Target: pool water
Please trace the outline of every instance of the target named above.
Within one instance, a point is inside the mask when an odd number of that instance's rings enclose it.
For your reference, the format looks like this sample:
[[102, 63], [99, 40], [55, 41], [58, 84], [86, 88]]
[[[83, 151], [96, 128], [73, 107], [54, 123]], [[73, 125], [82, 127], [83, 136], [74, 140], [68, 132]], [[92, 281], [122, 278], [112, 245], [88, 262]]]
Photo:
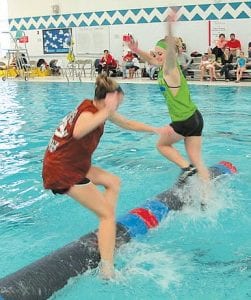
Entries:
[[[51, 299], [64, 300], [93, 299], [109, 300], [114, 299], [228, 299], [239, 300], [251, 298], [251, 171], [251, 106], [250, 101], [251, 87], [229, 87], [201, 86], [191, 85], [192, 97], [203, 114], [205, 123], [203, 146], [203, 156], [208, 167], [222, 160], [231, 161], [237, 168], [239, 174], [225, 177], [214, 185], [209, 207], [206, 212], [201, 212], [196, 207], [187, 208], [180, 212], [171, 212], [159, 227], [121, 247], [116, 256], [117, 278], [115, 282], [104, 283], [92, 272], [71, 279], [67, 286], [53, 295]], [[55, 196], [42, 188], [41, 171], [43, 155], [49, 140], [60, 120], [85, 98], [93, 98], [93, 83], [49, 83], [13, 82], [0, 82], [0, 236], [0, 274], [1, 278], [23, 267], [37, 259], [97, 228], [97, 218], [66, 196]], [[108, 122], [105, 133], [94, 157], [94, 163], [120, 176], [122, 181], [122, 187], [116, 215], [122, 215], [131, 209], [137, 207], [173, 185], [179, 173], [179, 169], [159, 155], [155, 147], [157, 136], [149, 134], [125, 131]], [[127, 117], [158, 126], [168, 123], [169, 119], [164, 101], [157, 85], [147, 84], [122, 84], [125, 94], [125, 101], [118, 111]], [[195, 199], [197, 192], [196, 181], [190, 185]], [[178, 143], [177, 148], [184, 154], [183, 143]]]

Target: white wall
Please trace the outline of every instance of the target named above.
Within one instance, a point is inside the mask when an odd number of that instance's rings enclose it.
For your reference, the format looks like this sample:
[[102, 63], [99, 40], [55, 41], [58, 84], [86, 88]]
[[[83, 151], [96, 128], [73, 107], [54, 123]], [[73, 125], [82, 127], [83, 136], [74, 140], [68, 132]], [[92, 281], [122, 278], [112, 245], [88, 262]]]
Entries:
[[134, 8], [157, 7], [164, 7], [172, 5], [175, 6], [181, 5], [200, 4], [216, 3], [225, 2], [236, 2], [236, 0], [230, 0], [226, 1], [220, 0], [166, 0], [156, 0], [152, 1], [140, 0], [77, 0], [45, 0], [41, 1], [35, 0], [8, 0], [9, 12], [9, 18], [13, 18], [29, 16], [33, 16], [48, 15], [52, 14], [52, 8], [51, 8], [53, 4], [58, 4], [61, 9], [60, 13], [66, 13], [87, 12], [108, 10], [125, 9]]

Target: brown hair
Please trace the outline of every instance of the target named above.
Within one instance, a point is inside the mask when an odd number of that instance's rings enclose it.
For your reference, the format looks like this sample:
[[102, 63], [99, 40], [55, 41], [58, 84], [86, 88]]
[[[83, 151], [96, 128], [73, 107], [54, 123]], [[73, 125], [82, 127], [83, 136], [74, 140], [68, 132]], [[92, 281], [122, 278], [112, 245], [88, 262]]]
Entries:
[[111, 79], [111, 78], [104, 74], [101, 74], [97, 76], [95, 84], [95, 100], [100, 100], [105, 98], [107, 93], [114, 92], [116, 91], [120, 93], [124, 93], [122, 89], [115, 80]]

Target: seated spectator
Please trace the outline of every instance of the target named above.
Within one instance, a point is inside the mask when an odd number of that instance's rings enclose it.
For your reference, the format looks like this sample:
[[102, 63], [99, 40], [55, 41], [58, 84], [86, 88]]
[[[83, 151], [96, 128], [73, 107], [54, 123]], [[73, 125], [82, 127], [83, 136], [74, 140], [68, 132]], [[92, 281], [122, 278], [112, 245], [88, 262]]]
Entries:
[[133, 53], [132, 65], [129, 69], [129, 77], [130, 79], [134, 77], [135, 72], [140, 68], [140, 64], [138, 56], [136, 53]]
[[42, 58], [40, 59], [39, 59], [37, 63], [37, 67], [40, 68], [41, 71], [45, 71], [49, 67], [46, 61], [44, 61], [46, 60]]
[[243, 73], [246, 69], [247, 60], [244, 55], [244, 52], [242, 51], [241, 50], [239, 58], [237, 59], [237, 63], [236, 78], [236, 82], [239, 83], [242, 78]]
[[225, 38], [225, 34], [221, 33], [220, 35], [219, 33], [219, 38], [216, 42], [216, 46], [213, 48], [212, 53], [215, 54], [216, 58], [216, 60], [223, 55], [225, 47], [227, 43], [226, 39]]
[[54, 75], [61, 75], [61, 67], [59, 66], [57, 66], [58, 60], [56, 59], [54, 59], [50, 61], [49, 66], [51, 70], [53, 76]]
[[231, 78], [230, 74], [230, 70], [233, 70], [234, 66], [233, 65], [233, 56], [230, 52], [230, 50], [229, 48], [225, 48], [224, 52], [221, 58], [222, 66], [220, 72], [221, 77], [224, 73], [225, 77], [225, 81], [229, 81]]
[[116, 70], [117, 66], [117, 62], [116, 61], [113, 57], [109, 52], [108, 50], [104, 50], [104, 54], [99, 61], [98, 70], [98, 74], [101, 74], [103, 70], [106, 73], [108, 77], [111, 70]]
[[[157, 79], [157, 75], [158, 77], [157, 73], [159, 69], [159, 67], [155, 65], [149, 65], [146, 67], [146, 71], [149, 76], [150, 80], [152, 80]], [[152, 51], [150, 51], [150, 55], [154, 57], [156, 57], [156, 54]]]
[[134, 57], [132, 51], [130, 50], [129, 49], [127, 53], [123, 58], [122, 70], [123, 72], [123, 78], [126, 78], [126, 70], [131, 68], [133, 66], [133, 62], [132, 61]]
[[212, 49], [210, 48], [209, 47], [208, 51], [209, 52], [204, 55], [203, 55], [201, 60], [200, 67], [199, 67], [201, 71], [201, 81], [204, 80], [206, 70], [207, 71], [208, 71], [210, 76], [210, 80], [213, 81], [217, 80], [216, 79], [215, 65], [216, 61], [215, 59], [216, 59], [215, 55], [212, 53]]
[[248, 58], [251, 58], [251, 42], [249, 42], [248, 47]]
[[183, 47], [179, 47], [178, 50], [177, 59], [184, 76], [185, 78], [187, 75], [189, 66], [190, 66], [192, 62], [192, 58], [185, 52], [184, 51]]
[[230, 35], [230, 39], [231, 40], [227, 41], [226, 46], [227, 47], [230, 49], [230, 53], [234, 55], [232, 56], [236, 56], [238, 57], [240, 53], [241, 48], [241, 44], [239, 40], [235, 38], [235, 34], [233, 33], [231, 33]]

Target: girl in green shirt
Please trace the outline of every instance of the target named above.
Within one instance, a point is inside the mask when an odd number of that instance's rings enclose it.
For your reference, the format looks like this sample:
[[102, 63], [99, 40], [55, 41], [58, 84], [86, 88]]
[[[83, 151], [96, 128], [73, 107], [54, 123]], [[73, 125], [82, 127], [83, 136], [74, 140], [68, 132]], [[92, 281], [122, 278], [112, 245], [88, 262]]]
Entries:
[[[187, 178], [197, 172], [203, 181], [209, 180], [209, 173], [203, 162], [201, 153], [202, 139], [203, 119], [201, 114], [191, 99], [190, 93], [187, 82], [182, 73], [176, 59], [177, 40], [172, 35], [172, 26], [175, 16], [169, 16], [168, 29], [168, 37], [157, 42], [155, 49], [155, 58], [148, 53], [143, 51], [138, 48], [138, 42], [132, 39], [128, 44], [129, 48], [151, 64], [160, 67], [158, 78], [160, 89], [165, 99], [171, 120], [171, 123], [166, 127], [166, 132], [161, 135], [157, 145], [159, 152], [171, 161], [177, 164], [182, 170], [178, 183], [183, 184]], [[185, 159], [172, 145], [180, 140], [184, 140], [185, 147], [187, 154], [189, 160]]]

